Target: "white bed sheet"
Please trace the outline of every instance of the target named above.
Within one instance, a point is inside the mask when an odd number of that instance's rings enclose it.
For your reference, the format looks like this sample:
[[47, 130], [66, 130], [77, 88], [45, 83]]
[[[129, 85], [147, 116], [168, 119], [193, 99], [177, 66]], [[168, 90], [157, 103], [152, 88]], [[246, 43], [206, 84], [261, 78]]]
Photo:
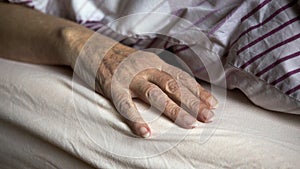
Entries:
[[[113, 168], [298, 168], [300, 164], [300, 116], [267, 111], [252, 105], [244, 95], [237, 91], [227, 91], [226, 102], [222, 102], [214, 122], [192, 130], [184, 130], [172, 124], [166, 118], [157, 118], [150, 123], [154, 130], [153, 137], [149, 139], [143, 139], [134, 137], [127, 126], [122, 121], [109, 102], [101, 96], [97, 95], [83, 83], [72, 78], [72, 72], [70, 68], [61, 67], [34, 65], [0, 59], [0, 168]], [[152, 111], [142, 111], [145, 118], [152, 119], [159, 115]], [[145, 106], [139, 104], [139, 109], [144, 110]], [[216, 93], [215, 93], [218, 98], [225, 97]], [[164, 132], [158, 132], [160, 128]]]

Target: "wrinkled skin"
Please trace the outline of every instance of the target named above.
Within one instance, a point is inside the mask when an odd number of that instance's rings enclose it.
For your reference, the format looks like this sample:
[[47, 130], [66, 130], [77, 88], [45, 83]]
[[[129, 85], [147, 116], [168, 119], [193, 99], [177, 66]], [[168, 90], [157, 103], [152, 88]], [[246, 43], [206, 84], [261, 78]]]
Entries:
[[[0, 56], [15, 60], [38, 64], [59, 65], [63, 65], [70, 66], [79, 77], [89, 85], [96, 87], [96, 91], [112, 101], [118, 111], [124, 118], [127, 123], [134, 133], [142, 137], [149, 137], [151, 134], [151, 129], [140, 116], [131, 98], [138, 98], [160, 110], [163, 114], [180, 126], [184, 128], [193, 128], [197, 126], [198, 121], [203, 122], [210, 122], [213, 115], [211, 111], [217, 104], [216, 99], [208, 92], [204, 89], [188, 74], [179, 69], [167, 64], [163, 61], [155, 54], [136, 50], [122, 45], [111, 39], [101, 35], [94, 36], [95, 32], [72, 22], [52, 16], [46, 15], [34, 10], [17, 5], [0, 3], [0, 21], [1, 25], [0, 30]], [[91, 37], [95, 37], [93, 42], [88, 45]], [[82, 50], [86, 47], [87, 50]]]
[[188, 129], [197, 127], [198, 121], [203, 122], [210, 122], [210, 121], [214, 114], [211, 110], [217, 105], [217, 100], [188, 74], [180, 69], [166, 63], [156, 55], [152, 53], [141, 51], [137, 51], [131, 48], [118, 44], [113, 47], [106, 55], [103, 59], [98, 70], [97, 79], [96, 83], [98, 83], [99, 91], [103, 91], [104, 96], [112, 100], [119, 113], [125, 118], [127, 123], [135, 134], [144, 137], [149, 137], [151, 134], [151, 129], [142, 118], [133, 102], [132, 98], [138, 98], [160, 110], [166, 116], [180, 126]]

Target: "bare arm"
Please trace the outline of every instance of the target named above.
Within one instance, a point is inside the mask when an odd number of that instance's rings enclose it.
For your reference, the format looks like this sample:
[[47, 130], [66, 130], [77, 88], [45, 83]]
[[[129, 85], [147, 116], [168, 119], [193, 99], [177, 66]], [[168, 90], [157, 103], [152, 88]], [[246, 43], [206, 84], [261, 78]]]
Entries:
[[[154, 106], [169, 118], [180, 126], [186, 128], [193, 128], [197, 126], [198, 121], [205, 122], [209, 122], [213, 115], [212, 109], [216, 106], [217, 101], [209, 92], [204, 89], [188, 74], [179, 69], [165, 63], [155, 54], [136, 50], [132, 48], [122, 45], [111, 39], [101, 35], [70, 21], [47, 15], [41, 13], [22, 6], [3, 3], [0, 3], [0, 57], [33, 63], [42, 64], [66, 65], [71, 66], [77, 75], [88, 84], [92, 86], [96, 84], [96, 90], [112, 101], [118, 112], [122, 115], [129, 126], [135, 134], [144, 137], [149, 137], [151, 134], [151, 130], [147, 123], [142, 118], [132, 100], [133, 97], [137, 97], [145, 102]], [[84, 47], [87, 43], [88, 49], [86, 52], [78, 58], [81, 51], [85, 51]], [[78, 70], [75, 66], [80, 65]]]
[[[41, 13], [41, 12], [24, 7], [24, 6], [5, 3], [0, 3], [0, 56], [3, 57], [15, 60], [24, 61], [32, 63], [45, 64], [67, 65], [71, 66], [71, 58], [72, 48], [70, 45], [71, 41], [77, 41], [79, 40], [84, 43], [94, 32], [78, 24], [59, 18]], [[69, 37], [71, 28], [77, 31], [84, 32], [79, 36]], [[113, 41], [103, 36], [103, 40], [108, 41]]]

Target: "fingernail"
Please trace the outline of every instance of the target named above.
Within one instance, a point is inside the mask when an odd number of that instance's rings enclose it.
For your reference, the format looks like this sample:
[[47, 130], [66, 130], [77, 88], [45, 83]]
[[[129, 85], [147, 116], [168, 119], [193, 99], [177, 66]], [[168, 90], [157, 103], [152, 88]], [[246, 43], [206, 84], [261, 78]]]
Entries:
[[139, 130], [143, 138], [147, 138], [150, 137], [150, 133], [145, 127], [141, 127]]
[[202, 112], [204, 119], [205, 122], [209, 122], [213, 120], [214, 113], [211, 111], [207, 109], [204, 109]]
[[184, 117], [184, 121], [186, 125], [191, 127], [194, 128], [198, 126], [198, 124], [195, 118], [194, 118], [189, 115], [185, 115]]
[[190, 125], [192, 128], [195, 128], [199, 126], [199, 122], [197, 121], [193, 123]]
[[216, 108], [218, 106], [218, 102], [216, 98], [212, 96], [209, 101], [210, 104], [212, 108]]

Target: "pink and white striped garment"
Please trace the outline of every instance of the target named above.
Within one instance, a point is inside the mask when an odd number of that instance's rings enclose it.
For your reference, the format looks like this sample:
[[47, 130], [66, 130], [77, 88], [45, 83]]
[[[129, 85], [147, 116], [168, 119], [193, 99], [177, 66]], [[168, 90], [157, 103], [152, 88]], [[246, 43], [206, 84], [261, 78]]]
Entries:
[[[199, 29], [209, 39], [206, 43], [210, 48], [211, 53], [217, 54], [223, 65], [226, 75], [218, 79], [225, 81], [230, 89], [237, 88], [244, 92], [251, 101], [257, 105], [266, 109], [295, 114], [300, 114], [300, 1], [294, 0], [192, 0], [155, 0], [151, 1], [145, 0], [134, 1], [126, 0], [71, 0], [67, 1], [53, 0], [10, 0], [10, 2], [23, 4], [48, 14], [66, 18], [72, 20], [112, 38], [125, 44], [139, 49], [154, 48], [166, 49], [176, 54], [190, 67], [196, 77], [206, 81], [210, 81], [206, 71], [206, 67], [190, 48], [193, 43], [200, 41], [197, 37], [178, 30], [171, 25], [177, 25], [172, 19], [161, 22], [160, 18], [141, 23], [152, 32], [164, 29], [168, 34], [189, 36], [190, 43], [176, 43], [176, 40], [156, 34], [146, 35], [139, 34], [137, 28], [127, 23], [135, 23], [134, 18], [126, 20], [127, 25], [121, 22], [112, 28], [109, 24], [122, 17], [134, 14], [151, 12], [156, 13], [170, 14], [187, 20]], [[155, 21], [160, 21], [159, 26], [153, 27]]]

